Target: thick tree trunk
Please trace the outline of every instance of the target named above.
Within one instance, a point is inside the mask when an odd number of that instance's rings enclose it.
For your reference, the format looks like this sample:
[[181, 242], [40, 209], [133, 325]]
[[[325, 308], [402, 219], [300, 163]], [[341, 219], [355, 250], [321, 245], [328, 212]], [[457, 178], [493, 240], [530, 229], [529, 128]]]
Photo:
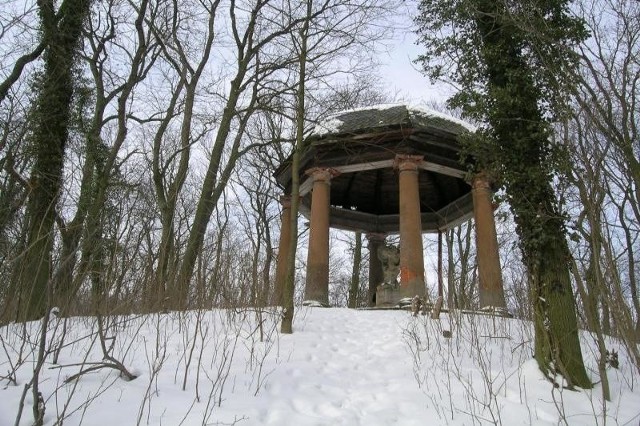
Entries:
[[[192, 128], [198, 85], [209, 59], [214, 39], [214, 24], [219, 1], [215, 1], [209, 11], [207, 30], [208, 32], [200, 60], [195, 67], [186, 65], [187, 55], [182, 50], [181, 43], [175, 43], [178, 49], [178, 53], [181, 58], [179, 66], [177, 61], [171, 61], [179, 75], [178, 86], [167, 109], [165, 118], [154, 139], [153, 160], [153, 176], [157, 199], [161, 212], [162, 231], [155, 282], [156, 288], [157, 306], [166, 308], [165, 303], [167, 287], [175, 290], [174, 281], [175, 277], [174, 266], [176, 258], [175, 224], [174, 223], [177, 203], [188, 173], [190, 158], [190, 147], [193, 142]], [[178, 98], [184, 87], [185, 92], [180, 133], [180, 150], [177, 170], [173, 177], [167, 175], [165, 164], [160, 165], [160, 156], [162, 140], [169, 122], [173, 116]], [[178, 19], [178, 3], [175, 3], [172, 16], [174, 27], [172, 36], [177, 39], [175, 23]], [[173, 294], [174, 298], [182, 298], [181, 294]], [[163, 49], [167, 55], [167, 50], [163, 45]], [[208, 223], [211, 212], [207, 218]]]
[[[234, 142], [227, 165], [223, 167], [222, 162], [227, 140], [231, 129], [231, 125], [236, 114], [235, 110], [240, 94], [240, 87], [246, 68], [245, 64], [231, 84], [231, 90], [223, 116], [221, 120], [209, 163], [202, 185], [200, 198], [197, 205], [194, 219], [187, 243], [178, 275], [175, 283], [173, 307], [177, 309], [183, 309], [187, 308], [189, 301], [190, 285], [197, 257], [202, 247], [206, 230], [211, 216], [229, 178], [238, 156], [239, 142], [239, 136]], [[238, 131], [240, 135], [244, 130], [245, 122]]]
[[550, 142], [548, 129], [538, 105], [542, 95], [534, 83], [530, 66], [524, 60], [522, 50], [522, 35], [507, 18], [508, 13], [500, 2], [479, 0], [476, 21], [482, 41], [481, 52], [486, 69], [489, 96], [493, 101], [488, 116], [497, 145], [496, 159], [501, 165], [500, 172], [516, 222], [524, 259], [527, 266], [534, 307], [535, 357], [542, 371], [551, 377], [557, 373], [563, 375], [569, 388], [576, 386], [590, 389], [592, 385], [585, 369], [579, 339], [576, 312], [568, 266], [569, 251], [565, 236], [564, 218], [555, 197], [551, 184], [553, 168], [549, 163]]
[[553, 374], [557, 373], [563, 376], [567, 382], [566, 386], [570, 388], [577, 386], [589, 389], [592, 385], [585, 369], [580, 346], [575, 305], [567, 262], [568, 252], [564, 238], [559, 241], [548, 241], [544, 250], [534, 255], [540, 261], [537, 266], [529, 262], [528, 268], [530, 272], [530, 284], [532, 288], [534, 309], [535, 347], [534, 355], [543, 372], [549, 374], [551, 379]]
[[35, 112], [33, 143], [35, 161], [30, 182], [31, 186], [26, 215], [28, 223], [27, 244], [22, 257], [16, 264], [16, 276], [24, 301], [19, 318], [24, 319], [35, 319], [43, 316], [47, 308], [46, 296], [51, 280], [51, 253], [54, 237], [55, 211], [60, 191], [65, 150], [67, 142], [71, 100], [73, 93], [73, 65], [81, 37], [83, 23], [89, 12], [91, 0], [70, 0], [64, 3], [66, 7], [56, 13], [53, 0], [39, 2], [43, 41], [45, 45], [44, 66]]

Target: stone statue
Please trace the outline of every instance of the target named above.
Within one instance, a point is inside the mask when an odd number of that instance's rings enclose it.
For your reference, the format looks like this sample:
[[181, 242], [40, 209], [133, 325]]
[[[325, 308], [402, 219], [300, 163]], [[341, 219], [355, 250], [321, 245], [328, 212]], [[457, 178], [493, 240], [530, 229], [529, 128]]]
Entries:
[[383, 245], [380, 245], [377, 251], [377, 258], [381, 261], [384, 278], [384, 284], [391, 285], [396, 288], [397, 284], [397, 278], [400, 267], [400, 252], [398, 247], [387, 243]]

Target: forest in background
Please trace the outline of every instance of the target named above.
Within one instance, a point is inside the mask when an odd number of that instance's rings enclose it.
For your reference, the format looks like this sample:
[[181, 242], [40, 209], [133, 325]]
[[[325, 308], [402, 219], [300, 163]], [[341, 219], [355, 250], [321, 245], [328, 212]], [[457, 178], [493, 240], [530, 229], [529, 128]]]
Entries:
[[[36, 3], [4, 0], [0, 8], [0, 323], [47, 319], [55, 306], [63, 316], [145, 313], [200, 308], [264, 307], [280, 304], [272, 298], [280, 221], [279, 190], [271, 173], [303, 145], [303, 138], [317, 122], [340, 110], [399, 100], [376, 81], [376, 54], [393, 33], [395, 3], [377, 0], [332, 1], [242, 0], [134, 1], [44, 0]], [[640, 213], [640, 108], [638, 104], [640, 69], [640, 4], [618, 0], [582, 0], [572, 5], [570, 13], [582, 19], [589, 36], [575, 46], [576, 67], [562, 78], [572, 82], [561, 114], [554, 118], [551, 139], [560, 154], [552, 185], [567, 224], [568, 265], [580, 326], [596, 333], [621, 338], [640, 372], [640, 305], [637, 285]], [[445, 232], [445, 287], [450, 308], [473, 309], [477, 303], [477, 283], [472, 222]], [[511, 211], [504, 203], [498, 208], [499, 237], [508, 308], [519, 319], [534, 319], [527, 272]], [[358, 240], [352, 235], [334, 232], [344, 251], [331, 253], [330, 300], [334, 306], [366, 306], [366, 258], [352, 271]], [[300, 292], [304, 278], [304, 222], [300, 220], [298, 257], [295, 261], [294, 289]], [[427, 242], [427, 266], [436, 250]]]

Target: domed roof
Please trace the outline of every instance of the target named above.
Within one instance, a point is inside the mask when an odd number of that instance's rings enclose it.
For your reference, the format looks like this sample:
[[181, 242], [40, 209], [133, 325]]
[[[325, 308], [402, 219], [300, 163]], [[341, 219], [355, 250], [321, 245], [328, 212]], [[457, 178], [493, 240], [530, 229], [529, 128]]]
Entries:
[[[304, 172], [315, 167], [334, 169], [337, 175], [331, 181], [331, 227], [368, 232], [395, 233], [399, 228], [399, 196], [398, 173], [394, 166], [398, 155], [423, 156], [418, 177], [423, 231], [428, 232], [446, 228], [468, 219], [473, 210], [469, 184], [464, 179], [466, 171], [459, 160], [459, 135], [474, 130], [473, 126], [455, 118], [429, 109], [404, 105], [380, 105], [337, 113], [318, 123], [305, 140], [306, 149], [300, 161], [301, 197], [301, 211], [306, 217], [310, 211], [312, 181]], [[277, 181], [286, 193], [290, 193], [291, 167], [289, 160], [279, 167], [275, 174]]]
[[384, 104], [344, 111], [333, 114], [317, 124], [308, 139], [312, 141], [328, 139], [345, 134], [354, 134], [398, 127], [408, 127], [446, 134], [457, 135], [466, 132], [476, 130], [473, 126], [463, 121], [443, 113], [423, 107], [391, 104], [393, 105]]

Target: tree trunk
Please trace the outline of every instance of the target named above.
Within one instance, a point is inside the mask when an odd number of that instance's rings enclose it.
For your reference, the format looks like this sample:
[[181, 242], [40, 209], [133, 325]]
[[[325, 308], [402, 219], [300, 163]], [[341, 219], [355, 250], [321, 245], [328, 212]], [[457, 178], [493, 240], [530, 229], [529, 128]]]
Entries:
[[[176, 281], [174, 293], [176, 298], [172, 304], [176, 309], [185, 309], [188, 305], [191, 280], [197, 257], [202, 247], [205, 233], [211, 216], [228, 180], [238, 155], [239, 141], [238, 135], [231, 150], [230, 158], [226, 166], [222, 168], [222, 159], [234, 116], [236, 115], [235, 110], [240, 94], [240, 83], [246, 69], [246, 64], [232, 82], [230, 94], [220, 124], [207, 170], [202, 185], [200, 198], [197, 205], [194, 219]], [[242, 124], [237, 134], [242, 134], [244, 130]], [[220, 177], [218, 176], [219, 170], [223, 169]]]
[[291, 225], [289, 250], [287, 262], [287, 274], [283, 289], [283, 310], [281, 326], [281, 333], [293, 334], [294, 299], [295, 287], [295, 265], [298, 234], [299, 190], [300, 184], [299, 174], [300, 158], [303, 151], [305, 112], [305, 91], [307, 56], [307, 45], [312, 6], [311, 0], [307, 0], [306, 16], [300, 33], [299, 69], [298, 84], [296, 96], [296, 142], [293, 150], [291, 171], [292, 175], [291, 192]]
[[550, 156], [549, 131], [538, 105], [542, 95], [534, 83], [531, 69], [522, 55], [522, 35], [512, 23], [505, 23], [507, 12], [499, 2], [479, 0], [476, 21], [482, 42], [481, 53], [485, 65], [489, 96], [493, 103], [488, 114], [493, 136], [497, 144], [496, 161], [501, 164], [500, 172], [516, 222], [524, 259], [527, 266], [534, 307], [535, 357], [542, 371], [552, 378], [557, 372], [565, 377], [569, 388], [576, 386], [587, 388], [593, 387], [584, 366], [579, 339], [576, 312], [567, 260], [569, 255], [562, 212], [557, 203], [551, 184], [552, 168]]
[[627, 268], [629, 276], [629, 285], [631, 298], [635, 313], [635, 323], [633, 333], [635, 336], [636, 344], [640, 343], [640, 302], [638, 298], [638, 290], [636, 278], [636, 268], [635, 253], [632, 232], [633, 232], [624, 217], [624, 208], [619, 208], [619, 219], [624, 232], [626, 244], [627, 258]]
[[360, 286], [360, 276], [362, 256], [362, 232], [355, 232], [355, 239], [353, 259], [353, 266], [350, 285], [349, 291], [348, 304], [349, 308], [357, 308], [358, 291]]
[[462, 227], [459, 227], [454, 234], [458, 244], [458, 254], [460, 261], [460, 272], [458, 296], [459, 308], [464, 309], [473, 309], [474, 284], [476, 283], [476, 274], [477, 264], [472, 264], [471, 260], [472, 232], [472, 227], [471, 223], [467, 223], [462, 234]]
[[136, 49], [131, 56], [130, 70], [126, 80], [118, 89], [119, 95], [117, 99], [117, 132], [110, 149], [96, 164], [95, 179], [92, 190], [92, 200], [86, 212], [85, 229], [80, 249], [81, 253], [81, 258], [75, 280], [81, 284], [88, 275], [93, 285], [92, 292], [95, 302], [99, 307], [100, 303], [103, 281], [101, 277], [104, 259], [103, 220], [113, 171], [117, 163], [119, 151], [126, 139], [128, 131], [127, 127], [129, 99], [134, 87], [145, 78], [146, 74], [156, 58], [150, 51], [144, 26], [144, 22], [148, 0], [142, 0], [139, 7], [139, 11], [135, 21], [136, 35]]
[[458, 296], [456, 291], [455, 274], [455, 266], [453, 248], [454, 231], [451, 229], [446, 230], [445, 238], [447, 249], [447, 285], [448, 289], [447, 298], [447, 307], [450, 311], [460, 307], [458, 301]]
[[[174, 279], [175, 275], [173, 265], [176, 258], [175, 224], [174, 223], [177, 203], [188, 174], [190, 158], [191, 144], [193, 143], [192, 128], [198, 85], [209, 59], [214, 39], [214, 24], [219, 0], [214, 2], [208, 12], [207, 35], [199, 62], [194, 66], [187, 63], [190, 58], [183, 50], [177, 32], [179, 16], [178, 3], [174, 3], [172, 14], [173, 31], [171, 35], [175, 41], [171, 49], [166, 48], [161, 37], [157, 37], [166, 56], [176, 48], [180, 61], [169, 59], [179, 76], [179, 81], [154, 140], [153, 157], [153, 177], [156, 196], [161, 212], [162, 231], [158, 257], [158, 265], [155, 279], [156, 291], [156, 305], [166, 308], [165, 301], [167, 286], [175, 291]], [[161, 144], [170, 120], [173, 118], [178, 96], [184, 87], [185, 91], [180, 132], [180, 141], [178, 167], [173, 177], [167, 175], [167, 163], [173, 161], [173, 157], [164, 164], [160, 164]], [[178, 294], [173, 294], [174, 298], [183, 297]]]
[[[103, 125], [104, 112], [107, 106], [107, 101], [104, 95], [104, 88], [101, 81], [96, 81], [96, 100], [90, 127], [86, 132], [86, 141], [85, 158], [76, 213], [70, 222], [64, 225], [59, 217], [62, 248], [61, 261], [55, 273], [53, 282], [54, 288], [54, 303], [61, 308], [64, 316], [73, 302], [78, 286], [73, 274], [78, 258], [78, 251], [83, 232], [86, 217], [91, 205], [94, 201], [95, 191], [95, 183], [98, 178], [97, 174], [102, 170], [101, 166], [104, 161], [104, 146], [100, 135]], [[91, 62], [92, 71], [96, 80], [102, 77]]]
[[91, 0], [69, 0], [63, 4], [65, 8], [55, 12], [53, 0], [38, 2], [41, 21], [43, 42], [45, 43], [44, 70], [39, 86], [38, 98], [36, 102], [33, 141], [35, 161], [31, 178], [31, 190], [27, 206], [26, 217], [28, 224], [27, 243], [23, 256], [17, 263], [16, 277], [20, 290], [25, 296], [19, 319], [32, 320], [43, 316], [47, 308], [46, 296], [51, 276], [51, 254], [54, 237], [55, 210], [61, 188], [64, 157], [68, 136], [70, 109], [74, 86], [73, 79], [73, 66], [82, 35], [83, 23], [89, 13]]

